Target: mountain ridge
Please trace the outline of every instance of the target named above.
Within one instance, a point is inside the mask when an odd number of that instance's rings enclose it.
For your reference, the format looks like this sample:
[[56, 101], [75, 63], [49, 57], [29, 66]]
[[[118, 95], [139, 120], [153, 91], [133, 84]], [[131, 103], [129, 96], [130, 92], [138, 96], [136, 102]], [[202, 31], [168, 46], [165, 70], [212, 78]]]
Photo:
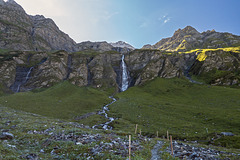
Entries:
[[[93, 49], [93, 50], [102, 52], [107, 51], [117, 51], [125, 53], [128, 49], [132, 50], [135, 48], [130, 45], [124, 42], [124, 46], [113, 46], [109, 43], [97, 42], [83, 42], [77, 43], [67, 34], [61, 31], [54, 21], [50, 18], [46, 18], [42, 15], [28, 15], [22, 7], [13, 0], [7, 1], [0, 0], [0, 48], [5, 49], [13, 50], [32, 51], [51, 51], [64, 50], [70, 52], [74, 52]], [[113, 45], [116, 43], [112, 43]]]
[[194, 49], [213, 49], [218, 48], [233, 47], [240, 46], [240, 36], [234, 35], [230, 33], [226, 32], [216, 32], [214, 29], [212, 30], [205, 31], [201, 33], [191, 26], [187, 26], [183, 29], [179, 29], [175, 31], [172, 37], [164, 38], [155, 44], [153, 45], [148, 44], [143, 46], [142, 49], [156, 49], [168, 51], [172, 52], [177, 51], [186, 51]]

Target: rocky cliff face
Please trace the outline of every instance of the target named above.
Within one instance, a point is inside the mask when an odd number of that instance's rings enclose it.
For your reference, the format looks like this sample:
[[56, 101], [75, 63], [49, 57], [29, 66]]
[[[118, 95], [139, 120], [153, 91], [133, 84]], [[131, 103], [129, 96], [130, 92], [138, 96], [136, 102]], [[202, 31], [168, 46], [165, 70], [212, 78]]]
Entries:
[[75, 51], [76, 49], [75, 47], [76, 43], [66, 34], [60, 31], [54, 22], [50, 19], [46, 18], [43, 16], [30, 16], [25, 13], [24, 9], [13, 0], [5, 2], [1, 0], [0, 5], [0, 48], [19, 50], [26, 50], [43, 51], [58, 50]]
[[155, 44], [156, 45], [147, 45], [143, 46], [143, 49], [156, 49], [168, 51], [187, 51], [193, 49], [200, 48], [198, 49], [215, 48], [220, 48], [236, 46], [240, 46], [240, 36], [237, 36], [230, 33], [224, 33], [216, 32], [215, 30], [203, 32], [204, 33], [199, 33], [196, 29], [190, 26], [188, 26], [183, 29], [178, 29], [174, 34], [172, 37], [163, 39]]
[[218, 50], [208, 51], [204, 54], [208, 57], [203, 61], [199, 61], [197, 59], [191, 67], [189, 71], [191, 74], [196, 76], [200, 78], [201, 79], [205, 80], [206, 83], [214, 85], [240, 85], [240, 52], [240, 48], [239, 51], [235, 52], [229, 51], [231, 52], [222, 51], [224, 50]]
[[[10, 88], [13, 92], [31, 90], [37, 88], [48, 87], [65, 80], [69, 81], [73, 84], [80, 86], [92, 86], [98, 88], [105, 88], [114, 87], [116, 91], [120, 91], [122, 79], [121, 54], [113, 52], [113, 53], [106, 52], [84, 53], [68, 53], [64, 51], [59, 51], [54, 53], [48, 54], [44, 52], [13, 52], [2, 54], [0, 60], [0, 79], [2, 83], [6, 88]], [[196, 52], [181, 54], [176, 53], [172, 54], [167, 53], [157, 50], [135, 50], [125, 55], [125, 61], [129, 78], [129, 86], [141, 85], [157, 77], [168, 78], [179, 77], [183, 77], [189, 74], [194, 75], [205, 81], [206, 83], [214, 85], [240, 85], [240, 61], [239, 51], [234, 52], [221, 50], [209, 51], [205, 52], [206, 56], [204, 60], [200, 61], [199, 57], [201, 53]]]

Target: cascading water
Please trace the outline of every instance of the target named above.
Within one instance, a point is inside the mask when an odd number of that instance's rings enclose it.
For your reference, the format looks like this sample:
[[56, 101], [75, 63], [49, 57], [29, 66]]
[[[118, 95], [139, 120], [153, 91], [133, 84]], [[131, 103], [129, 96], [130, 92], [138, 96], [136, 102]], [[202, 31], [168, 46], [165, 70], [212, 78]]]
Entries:
[[15, 92], [19, 92], [21, 88], [22, 84], [23, 85], [29, 80], [30, 76], [31, 73], [34, 67], [29, 68], [21, 67], [17, 67], [16, 72], [16, 76], [14, 84], [11, 86], [11, 90]]
[[16, 92], [19, 92], [21, 85], [26, 83], [30, 77], [30, 74], [32, 70], [34, 67], [31, 67], [27, 73], [25, 80], [26, 81], [24, 81], [20, 84], [18, 84], [18, 87]]
[[121, 63], [122, 67], [122, 83], [121, 90], [122, 92], [126, 90], [127, 90], [128, 86], [129, 86], [128, 77], [127, 71], [127, 67], [124, 61], [124, 57], [125, 59], [124, 55], [122, 55], [122, 59]]
[[31, 67], [28, 72], [26, 77], [25, 82], [25, 84], [30, 77], [29, 76], [31, 72], [34, 67]]
[[65, 78], [63, 79], [65, 80], [69, 79], [70, 74], [72, 71], [72, 67], [71, 69], [72, 63], [72, 55], [69, 54], [68, 57], [67, 68], [68, 66], [67, 70], [67, 74]]
[[109, 124], [117, 118], [109, 117], [108, 118], [108, 114], [105, 112], [109, 111], [109, 110], [108, 106], [114, 103], [115, 101], [116, 103], [116, 99], [112, 97], [108, 97], [112, 99], [112, 102], [104, 106], [101, 111], [98, 112], [99, 115], [104, 115], [106, 119], [110, 120], [106, 122], [106, 123], [98, 125], [95, 125], [92, 127], [93, 129], [101, 127], [105, 130], [110, 130], [113, 128], [107, 124]]

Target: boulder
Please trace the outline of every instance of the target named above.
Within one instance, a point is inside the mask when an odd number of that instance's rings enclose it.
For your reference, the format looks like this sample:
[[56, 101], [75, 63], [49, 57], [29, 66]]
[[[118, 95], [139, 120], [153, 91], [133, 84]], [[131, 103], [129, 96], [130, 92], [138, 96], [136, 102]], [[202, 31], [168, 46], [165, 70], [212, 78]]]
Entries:
[[3, 132], [0, 136], [0, 140], [10, 140], [14, 138], [14, 135], [10, 133], [6, 132]]

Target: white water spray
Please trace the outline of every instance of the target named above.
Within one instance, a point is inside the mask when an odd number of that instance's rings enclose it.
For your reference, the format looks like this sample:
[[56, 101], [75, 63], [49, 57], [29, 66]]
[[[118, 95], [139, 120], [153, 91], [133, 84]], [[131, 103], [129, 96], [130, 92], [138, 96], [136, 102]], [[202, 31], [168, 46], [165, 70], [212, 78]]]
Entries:
[[29, 76], [33, 68], [34, 67], [31, 67], [28, 72], [26, 77], [25, 82], [25, 84], [30, 77]]
[[128, 78], [127, 69], [126, 65], [124, 61], [124, 55], [122, 55], [122, 62], [121, 60], [122, 68], [122, 85], [121, 90], [122, 92], [126, 90], [127, 90], [128, 86], [129, 86], [128, 82]]
[[17, 84], [17, 87], [16, 92], [19, 92], [21, 87], [21, 85], [25, 84], [28, 80], [30, 78], [30, 74], [32, 70], [34, 67], [31, 67], [28, 71], [24, 81], [19, 82], [19, 84]]

